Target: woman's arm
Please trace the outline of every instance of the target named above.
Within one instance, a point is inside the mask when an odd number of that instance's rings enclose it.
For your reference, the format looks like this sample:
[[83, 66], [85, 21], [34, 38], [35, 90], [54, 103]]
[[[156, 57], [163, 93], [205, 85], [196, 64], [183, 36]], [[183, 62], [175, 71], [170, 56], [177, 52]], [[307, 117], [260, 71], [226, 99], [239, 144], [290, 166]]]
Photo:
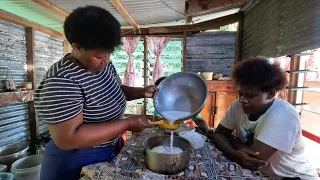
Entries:
[[128, 130], [133, 131], [141, 131], [147, 127], [151, 127], [152, 126], [148, 121], [145, 116], [134, 116], [127, 119], [123, 119], [116, 121], [111, 122], [95, 123], [89, 124], [91, 123], [83, 124], [83, 114], [82, 112], [74, 118], [57, 124], [47, 125], [54, 141], [59, 148], [63, 150], [71, 150], [76, 149], [87, 148], [99, 145], [110, 140], [118, 135], [123, 132]]
[[219, 124], [212, 136], [212, 139], [217, 147], [219, 149], [230, 159], [234, 161], [235, 161], [235, 155], [236, 151], [232, 146], [229, 140], [233, 131], [233, 130], [228, 129], [223, 126], [220, 124]]
[[123, 85], [122, 84], [121, 88], [125, 95], [128, 102], [129, 101], [134, 100], [146, 97], [147, 98], [151, 98], [156, 91], [156, 86], [151, 85], [144, 88], [135, 87], [131, 87]]
[[195, 119], [193, 120], [198, 127], [205, 132], [208, 133], [210, 129], [208, 125], [205, 120], [204, 121], [201, 117], [201, 119]]
[[144, 88], [132, 87], [127, 86], [123, 85], [122, 84], [121, 88], [124, 93], [126, 97], [127, 101], [135, 100], [137, 99], [144, 98], [145, 93]]

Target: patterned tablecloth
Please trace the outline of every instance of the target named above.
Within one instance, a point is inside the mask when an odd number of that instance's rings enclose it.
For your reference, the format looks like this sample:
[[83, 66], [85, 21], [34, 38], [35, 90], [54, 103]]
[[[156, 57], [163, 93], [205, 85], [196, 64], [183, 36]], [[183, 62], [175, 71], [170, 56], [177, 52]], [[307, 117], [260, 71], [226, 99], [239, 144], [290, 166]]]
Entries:
[[83, 167], [82, 174], [86, 175], [80, 179], [83, 180], [92, 180], [127, 179], [209, 179], [230, 180], [251, 179], [249, 180], [261, 179], [260, 174], [256, 172], [241, 168], [237, 163], [229, 161], [228, 159], [223, 156], [221, 152], [217, 150], [212, 142], [207, 142], [203, 148], [196, 150], [191, 150], [188, 168], [178, 174], [169, 176], [154, 173], [147, 169], [145, 165], [145, 157], [143, 145], [143, 141], [149, 137], [154, 136], [168, 134], [157, 127], [154, 128], [147, 129], [142, 133], [138, 133], [134, 134], [115, 159], [110, 163], [104, 162]]

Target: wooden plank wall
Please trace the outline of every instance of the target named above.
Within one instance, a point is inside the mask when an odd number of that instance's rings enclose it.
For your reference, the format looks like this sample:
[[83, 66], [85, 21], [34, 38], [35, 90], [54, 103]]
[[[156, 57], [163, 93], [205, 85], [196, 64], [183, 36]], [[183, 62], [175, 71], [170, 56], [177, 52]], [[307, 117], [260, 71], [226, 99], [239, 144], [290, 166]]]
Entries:
[[227, 76], [231, 74], [230, 73], [234, 64], [235, 58], [235, 42], [236, 32], [223, 32], [219, 31], [215, 32], [205, 32], [192, 35], [186, 38], [186, 71], [198, 73], [196, 72], [212, 72], [216, 73], [220, 72]]

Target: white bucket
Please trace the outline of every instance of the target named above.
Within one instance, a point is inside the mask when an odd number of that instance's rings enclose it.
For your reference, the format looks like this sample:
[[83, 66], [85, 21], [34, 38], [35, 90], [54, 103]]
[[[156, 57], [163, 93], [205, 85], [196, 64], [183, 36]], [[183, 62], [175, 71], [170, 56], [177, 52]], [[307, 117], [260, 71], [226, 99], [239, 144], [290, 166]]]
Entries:
[[12, 164], [11, 171], [15, 176], [15, 180], [40, 180], [41, 162], [42, 164], [43, 155], [39, 154], [38, 155], [34, 155], [25, 157], [16, 161]]

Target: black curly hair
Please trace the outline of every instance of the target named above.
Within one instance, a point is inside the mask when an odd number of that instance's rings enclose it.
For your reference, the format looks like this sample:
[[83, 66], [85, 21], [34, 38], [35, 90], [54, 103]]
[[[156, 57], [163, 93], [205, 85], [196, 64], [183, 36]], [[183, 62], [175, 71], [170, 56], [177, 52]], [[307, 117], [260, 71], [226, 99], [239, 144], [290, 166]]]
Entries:
[[86, 6], [84, 7], [79, 7], [73, 10], [73, 11], [66, 19], [64, 23], [64, 32], [66, 37], [70, 44], [75, 43], [81, 47], [85, 49], [104, 49], [112, 51], [121, 44], [121, 25], [110, 12], [100, 7], [94, 6]]
[[231, 77], [234, 82], [238, 85], [249, 87], [255, 87], [264, 92], [268, 91], [273, 89], [277, 91], [281, 90], [285, 88], [287, 84], [287, 79], [286, 72], [283, 71], [278, 64], [270, 63], [265, 57], [257, 56], [258, 57], [253, 57], [246, 60], [241, 61], [235, 65], [234, 69], [233, 69]]

